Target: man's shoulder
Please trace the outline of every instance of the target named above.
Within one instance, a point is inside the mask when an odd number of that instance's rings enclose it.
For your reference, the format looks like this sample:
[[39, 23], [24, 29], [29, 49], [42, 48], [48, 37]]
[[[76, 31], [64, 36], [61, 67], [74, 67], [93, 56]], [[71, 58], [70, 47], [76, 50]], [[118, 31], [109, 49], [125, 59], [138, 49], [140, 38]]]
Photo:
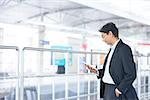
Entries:
[[129, 45], [125, 43], [121, 40], [120, 39], [119, 45], [121, 49], [131, 49]]
[[122, 53], [123, 52], [130, 52], [131, 50], [130, 46], [127, 44], [121, 41], [118, 46], [118, 51]]

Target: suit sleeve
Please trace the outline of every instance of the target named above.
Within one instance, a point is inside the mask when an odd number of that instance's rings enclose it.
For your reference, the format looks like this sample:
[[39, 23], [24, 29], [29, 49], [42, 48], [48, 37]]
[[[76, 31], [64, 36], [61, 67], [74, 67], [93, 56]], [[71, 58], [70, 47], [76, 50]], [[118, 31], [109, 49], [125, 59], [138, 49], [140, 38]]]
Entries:
[[130, 48], [131, 47], [125, 46], [121, 48], [120, 51], [120, 56], [122, 63], [123, 67], [122, 65], [123, 69], [124, 73], [123, 72], [124, 76], [124, 77], [120, 83], [117, 88], [123, 93], [124, 93], [128, 90], [129, 86], [131, 86], [134, 81], [136, 77], [136, 69], [135, 64], [133, 58], [132, 52]]
[[98, 79], [102, 78], [103, 74], [104, 74], [104, 70], [103, 69], [99, 69], [98, 71], [97, 69], [98, 73], [97, 77]]

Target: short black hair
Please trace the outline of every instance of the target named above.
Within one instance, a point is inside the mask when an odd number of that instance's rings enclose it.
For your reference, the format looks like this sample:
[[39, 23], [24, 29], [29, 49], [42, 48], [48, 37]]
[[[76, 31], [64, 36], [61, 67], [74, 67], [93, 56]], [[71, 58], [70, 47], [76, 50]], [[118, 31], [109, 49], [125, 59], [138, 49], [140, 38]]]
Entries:
[[108, 33], [110, 30], [112, 32], [114, 36], [118, 38], [119, 37], [119, 33], [118, 29], [114, 23], [110, 22], [106, 24], [98, 31], [101, 32]]

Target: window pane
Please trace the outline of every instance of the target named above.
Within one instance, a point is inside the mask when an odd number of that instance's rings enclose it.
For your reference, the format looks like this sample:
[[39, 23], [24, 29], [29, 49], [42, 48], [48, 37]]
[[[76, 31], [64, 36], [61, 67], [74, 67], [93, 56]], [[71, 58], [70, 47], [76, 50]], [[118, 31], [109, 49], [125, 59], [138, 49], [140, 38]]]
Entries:
[[96, 95], [92, 95], [90, 96], [90, 100], [97, 100], [97, 93]]
[[87, 94], [88, 94], [88, 82], [80, 82], [80, 95]]
[[87, 95], [86, 97], [80, 97], [80, 99], [78, 100], [88, 100], [88, 99]]
[[55, 99], [64, 98], [65, 98], [65, 84], [55, 84]]
[[69, 97], [73, 96], [77, 96], [77, 83], [69, 83], [68, 86], [68, 95]]
[[90, 84], [90, 93], [94, 93], [97, 92], [97, 82], [95, 81], [91, 81]]
[[50, 85], [48, 86], [42, 86], [40, 89], [40, 100], [52, 100], [52, 86]]

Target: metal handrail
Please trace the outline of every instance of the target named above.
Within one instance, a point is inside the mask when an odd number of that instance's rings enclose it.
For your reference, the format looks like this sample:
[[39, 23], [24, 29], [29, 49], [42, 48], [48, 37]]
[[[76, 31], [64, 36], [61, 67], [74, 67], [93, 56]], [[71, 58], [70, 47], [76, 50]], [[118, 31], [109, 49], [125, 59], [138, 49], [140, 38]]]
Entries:
[[18, 79], [18, 77], [14, 76], [10, 76], [3, 78], [4, 77], [0, 77], [0, 80], [7, 79]]
[[23, 51], [26, 50], [40, 51], [46, 51], [55, 52], [68, 53], [76, 53], [89, 54], [94, 54], [92, 53], [97, 54], [107, 54], [105, 53], [96, 52], [92, 52], [78, 51], [66, 50], [54, 49], [40, 48], [29, 47], [25, 47], [24, 46]]
[[51, 74], [37, 75], [31, 75], [27, 76], [29, 75], [24, 75], [24, 78], [36, 78], [39, 77], [37, 78], [46, 77], [60, 77], [73, 76], [85, 76], [85, 75], [87, 76], [96, 75], [91, 73], [84, 74], [86, 73], [82, 74]]
[[0, 49], [15, 49], [17, 51], [20, 49], [16, 46], [10, 46], [0, 45]]

